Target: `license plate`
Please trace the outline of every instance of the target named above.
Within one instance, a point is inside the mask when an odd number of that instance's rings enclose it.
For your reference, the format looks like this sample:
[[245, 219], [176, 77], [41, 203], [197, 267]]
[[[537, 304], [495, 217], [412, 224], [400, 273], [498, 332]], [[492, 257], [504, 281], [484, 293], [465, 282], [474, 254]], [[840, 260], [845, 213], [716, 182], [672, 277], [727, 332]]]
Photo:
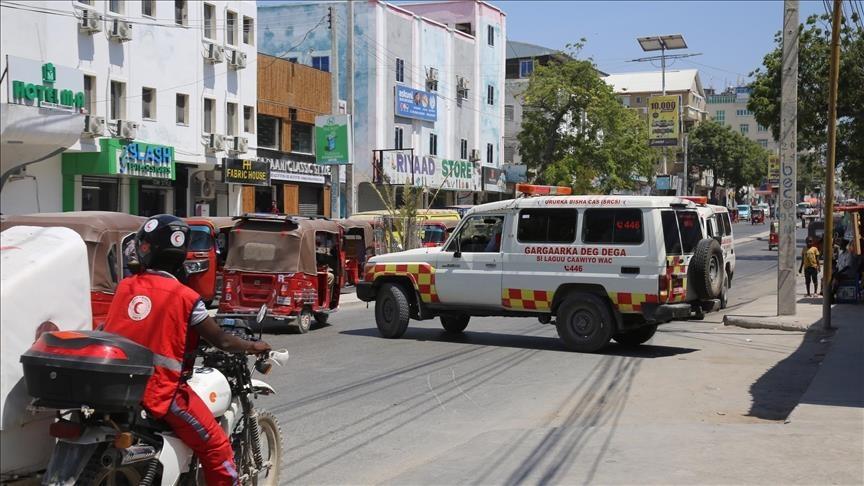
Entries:
[[261, 285], [261, 281], [259, 280], [255, 280], [254, 283], [255, 286], [259, 286]]

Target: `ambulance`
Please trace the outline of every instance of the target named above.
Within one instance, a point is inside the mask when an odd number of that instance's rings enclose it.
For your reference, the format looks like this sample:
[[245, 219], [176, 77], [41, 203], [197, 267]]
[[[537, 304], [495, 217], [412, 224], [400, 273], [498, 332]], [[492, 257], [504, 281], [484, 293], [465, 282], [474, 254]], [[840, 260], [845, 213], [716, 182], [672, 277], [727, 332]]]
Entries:
[[700, 215], [700, 206], [689, 200], [666, 196], [572, 196], [567, 188], [519, 184], [516, 189], [527, 197], [478, 205], [468, 212], [443, 246], [410, 250], [373, 257], [364, 267], [364, 280], [355, 287], [359, 300], [375, 303], [375, 318], [380, 334], [386, 338], [399, 338], [405, 333], [410, 319], [421, 320], [439, 318], [446, 332], [462, 333], [473, 316], [535, 317], [544, 323], [555, 323], [560, 338], [571, 351], [596, 352], [613, 340], [623, 345], [638, 345], [650, 340], [659, 325], [675, 319], [702, 318], [705, 313], [719, 309], [729, 283], [720, 241], [706, 234], [705, 215]]

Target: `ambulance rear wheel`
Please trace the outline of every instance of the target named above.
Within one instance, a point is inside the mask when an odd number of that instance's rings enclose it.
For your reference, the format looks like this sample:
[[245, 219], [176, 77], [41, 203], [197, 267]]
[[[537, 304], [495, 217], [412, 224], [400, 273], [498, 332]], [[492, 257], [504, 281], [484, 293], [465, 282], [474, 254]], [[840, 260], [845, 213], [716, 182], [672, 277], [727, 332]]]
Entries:
[[410, 316], [410, 310], [408, 298], [403, 287], [397, 284], [385, 283], [381, 287], [376, 296], [375, 312], [376, 324], [382, 337], [393, 339], [399, 338], [404, 334], [407, 329], [408, 323]]
[[304, 334], [309, 332], [313, 320], [313, 316], [312, 312], [307, 308], [301, 309], [301, 311], [296, 321], [299, 333]]
[[558, 308], [556, 319], [556, 325], [559, 337], [569, 349], [579, 352], [595, 352], [607, 345], [614, 333], [614, 325], [609, 306], [599, 297], [593, 294], [578, 292], [570, 295]]
[[452, 333], [462, 333], [467, 326], [470, 320], [470, 316], [466, 314], [448, 314], [440, 316], [441, 323], [445, 331]]

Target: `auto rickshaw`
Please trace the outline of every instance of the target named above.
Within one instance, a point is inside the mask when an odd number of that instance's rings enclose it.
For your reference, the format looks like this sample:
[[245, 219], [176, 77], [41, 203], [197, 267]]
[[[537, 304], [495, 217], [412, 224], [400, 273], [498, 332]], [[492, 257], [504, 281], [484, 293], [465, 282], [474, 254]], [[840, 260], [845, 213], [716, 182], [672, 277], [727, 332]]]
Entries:
[[776, 221], [772, 221], [770, 224], [768, 247], [769, 250], [773, 250], [778, 249], [779, 245], [779, 233], [778, 235], [779, 223]]
[[254, 316], [265, 303], [270, 310], [269, 317], [279, 322], [292, 322], [302, 334], [309, 331], [313, 320], [325, 325], [330, 313], [337, 309], [344, 280], [343, 274], [344, 254], [342, 247], [343, 229], [336, 221], [272, 214], [252, 213], [237, 217], [228, 242], [228, 252], [223, 273], [224, 285], [219, 304], [219, 313], [226, 316], [243, 317]]
[[199, 293], [208, 307], [217, 299], [221, 291], [223, 266], [227, 257], [228, 239], [235, 222], [232, 217], [193, 217], [184, 219], [190, 225], [190, 240], [185, 265], [185, 269], [188, 276], [188, 286]]
[[344, 264], [344, 269], [346, 280], [346, 284], [354, 285], [361, 279], [361, 272], [367, 259], [376, 254], [375, 235], [372, 221], [368, 221], [353, 219], [341, 219], [336, 221], [342, 226], [344, 232], [343, 241], [343, 250], [345, 255]]
[[765, 210], [762, 208], [754, 206], [750, 212], [750, 220], [752, 225], [759, 224], [765, 224]]
[[446, 220], [428, 220], [423, 223], [421, 229], [421, 245], [424, 247], [442, 247], [460, 221], [448, 219]]
[[118, 212], [81, 211], [79, 212], [44, 213], [16, 216], [3, 216], [0, 222], [0, 231], [15, 226], [66, 227], [79, 234], [87, 246], [90, 274], [92, 316], [94, 329], [105, 322], [117, 285], [122, 278], [131, 274], [128, 263], [134, 259], [134, 234], [145, 222], [147, 218]]

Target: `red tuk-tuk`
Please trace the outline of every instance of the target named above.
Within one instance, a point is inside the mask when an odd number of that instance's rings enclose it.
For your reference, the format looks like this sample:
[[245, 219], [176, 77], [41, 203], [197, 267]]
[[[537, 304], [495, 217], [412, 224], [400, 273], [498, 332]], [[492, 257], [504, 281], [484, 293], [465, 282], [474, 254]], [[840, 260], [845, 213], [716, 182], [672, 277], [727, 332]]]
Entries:
[[434, 247], [443, 246], [459, 222], [459, 220], [451, 220], [428, 220], [423, 222], [421, 230], [421, 243], [423, 247]]
[[131, 273], [128, 267], [129, 257], [134, 253], [133, 235], [147, 219], [143, 217], [115, 212], [87, 211], [79, 212], [45, 213], [17, 216], [4, 216], [0, 222], [0, 231], [15, 226], [66, 227], [78, 233], [84, 241], [87, 247], [90, 268], [91, 302], [94, 329], [103, 324], [106, 319], [118, 282]]
[[190, 225], [190, 239], [185, 267], [188, 278], [188, 286], [199, 293], [208, 307], [218, 298], [221, 288], [223, 267], [227, 256], [228, 238], [235, 221], [230, 217], [192, 217], [184, 219]]
[[353, 219], [341, 219], [336, 221], [343, 229], [343, 249], [345, 256], [344, 270], [346, 279], [346, 284], [354, 285], [361, 279], [361, 272], [367, 259], [376, 254], [375, 236], [372, 222], [368, 221]]
[[301, 333], [308, 333], [313, 319], [322, 324], [326, 323], [329, 314], [338, 307], [343, 278], [342, 227], [334, 221], [282, 215], [253, 213], [237, 217], [228, 242], [228, 252], [223, 273], [224, 285], [219, 305], [220, 314], [242, 316], [255, 315], [264, 303], [270, 310], [270, 317], [276, 320], [293, 322]]
[[755, 206], [751, 207], [751, 224], [765, 224], [765, 209]]
[[769, 238], [768, 249], [770, 250], [779, 249], [779, 237], [778, 233], [779, 223], [776, 221], [771, 221], [770, 226]]

